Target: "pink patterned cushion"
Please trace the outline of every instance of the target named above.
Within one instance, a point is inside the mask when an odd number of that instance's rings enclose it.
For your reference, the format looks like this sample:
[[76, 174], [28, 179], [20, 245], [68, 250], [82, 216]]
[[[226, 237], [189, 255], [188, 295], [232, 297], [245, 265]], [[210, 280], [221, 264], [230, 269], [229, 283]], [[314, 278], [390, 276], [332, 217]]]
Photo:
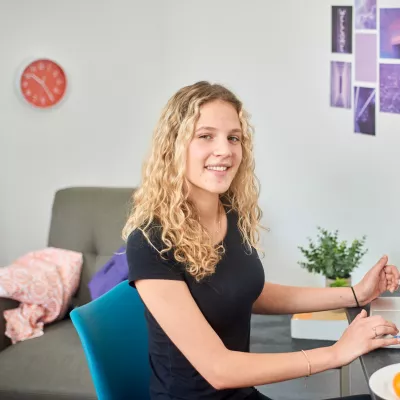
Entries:
[[78, 289], [83, 260], [82, 254], [77, 252], [49, 247], [42, 250], [31, 252], [19, 258], [15, 262], [8, 266], [0, 268], [0, 297], [10, 298], [21, 302], [18, 308], [4, 311], [4, 317], [6, 321], [6, 330], [5, 335], [9, 337], [13, 344], [31, 338], [43, 335], [43, 329], [44, 325], [64, 317], [71, 298]]

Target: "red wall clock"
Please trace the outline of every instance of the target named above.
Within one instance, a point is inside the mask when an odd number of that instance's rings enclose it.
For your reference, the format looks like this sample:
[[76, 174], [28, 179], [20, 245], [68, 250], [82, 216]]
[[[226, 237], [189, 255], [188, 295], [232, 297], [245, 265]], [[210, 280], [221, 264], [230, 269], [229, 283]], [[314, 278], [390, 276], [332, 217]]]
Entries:
[[67, 81], [65, 71], [55, 62], [48, 59], [37, 59], [28, 64], [24, 69], [19, 79], [19, 90], [25, 100], [34, 107], [46, 109], [52, 107], [58, 103], [64, 97], [67, 86]]

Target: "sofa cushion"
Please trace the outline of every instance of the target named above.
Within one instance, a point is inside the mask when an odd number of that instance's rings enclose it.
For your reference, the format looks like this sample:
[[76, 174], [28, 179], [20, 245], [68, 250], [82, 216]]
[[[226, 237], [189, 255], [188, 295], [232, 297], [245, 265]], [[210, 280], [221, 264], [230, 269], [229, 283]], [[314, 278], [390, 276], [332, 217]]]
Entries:
[[93, 275], [88, 285], [92, 300], [94, 300], [106, 293], [117, 285], [123, 281], [128, 279], [128, 266], [126, 254], [126, 246], [124, 245], [118, 249], [102, 268]]
[[30, 339], [8, 347], [1, 352], [0, 363], [0, 399], [8, 400], [14, 399], [23, 400], [71, 399], [78, 400], [96, 399], [95, 391], [80, 340], [70, 320], [68, 319], [46, 326], [44, 335], [38, 338]]
[[124, 244], [121, 235], [130, 210], [133, 188], [74, 187], [60, 190], [56, 192], [53, 204], [48, 246], [56, 247], [81, 252], [84, 260], [82, 269], [80, 286], [72, 302], [74, 306], [85, 304], [91, 300], [88, 284], [91, 278], [112, 256], [114, 252]]

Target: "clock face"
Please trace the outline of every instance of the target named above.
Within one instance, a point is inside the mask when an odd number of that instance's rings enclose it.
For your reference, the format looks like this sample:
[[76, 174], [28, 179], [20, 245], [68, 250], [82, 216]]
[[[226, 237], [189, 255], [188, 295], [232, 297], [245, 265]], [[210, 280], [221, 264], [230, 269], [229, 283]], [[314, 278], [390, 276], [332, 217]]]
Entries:
[[62, 68], [53, 61], [45, 59], [40, 59], [32, 62], [25, 68], [20, 78], [20, 91], [27, 102], [36, 107], [41, 108], [48, 108], [53, 106], [59, 102], [65, 94], [66, 88], [66, 76]]

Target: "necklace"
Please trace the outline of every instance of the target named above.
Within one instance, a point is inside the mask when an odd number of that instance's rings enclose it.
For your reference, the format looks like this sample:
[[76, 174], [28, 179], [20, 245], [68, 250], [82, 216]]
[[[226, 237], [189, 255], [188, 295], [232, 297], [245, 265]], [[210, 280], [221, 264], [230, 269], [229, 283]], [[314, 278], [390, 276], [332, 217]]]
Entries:
[[221, 204], [219, 200], [218, 203], [218, 217], [216, 234], [219, 234], [221, 230]]
[[[219, 234], [221, 230], [221, 204], [219, 200], [218, 201], [217, 219], [217, 229], [215, 230], [215, 234]], [[199, 221], [201, 224], [201, 219], [199, 216]]]

